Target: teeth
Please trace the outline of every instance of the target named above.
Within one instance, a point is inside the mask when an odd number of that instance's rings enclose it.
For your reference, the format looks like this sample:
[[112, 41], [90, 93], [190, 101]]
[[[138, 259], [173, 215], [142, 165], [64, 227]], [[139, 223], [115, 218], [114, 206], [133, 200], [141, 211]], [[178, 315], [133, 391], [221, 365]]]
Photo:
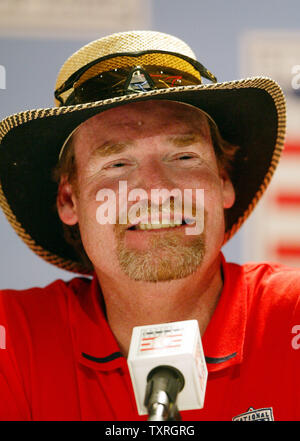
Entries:
[[185, 218], [185, 223], [189, 225], [190, 224], [194, 224], [195, 223], [195, 219], [191, 218]]
[[179, 224], [169, 223], [171, 224], [140, 224], [136, 225], [136, 229], [146, 230], [155, 229], [165, 228], [176, 227], [183, 225], [181, 224], [177, 225]]

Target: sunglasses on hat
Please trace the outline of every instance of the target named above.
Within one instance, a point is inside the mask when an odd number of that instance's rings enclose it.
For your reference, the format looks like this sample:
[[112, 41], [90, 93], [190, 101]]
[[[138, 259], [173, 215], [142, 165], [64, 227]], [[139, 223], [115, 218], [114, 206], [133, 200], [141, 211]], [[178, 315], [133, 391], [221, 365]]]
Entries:
[[[217, 78], [199, 62], [186, 56], [176, 53], [164, 51], [140, 51], [142, 52], [114, 54], [94, 60], [81, 68], [71, 75], [55, 92], [55, 98], [63, 105], [72, 105], [107, 99], [139, 92], [146, 92], [150, 90], [183, 86], [201, 84], [203, 77], [213, 82], [217, 82]], [[164, 65], [153, 64], [153, 59], [149, 65], [150, 57], [157, 53], [156, 60], [164, 61]], [[182, 67], [182, 65], [185, 70], [175, 68], [178, 66]], [[172, 66], [166, 66], [167, 63]]]

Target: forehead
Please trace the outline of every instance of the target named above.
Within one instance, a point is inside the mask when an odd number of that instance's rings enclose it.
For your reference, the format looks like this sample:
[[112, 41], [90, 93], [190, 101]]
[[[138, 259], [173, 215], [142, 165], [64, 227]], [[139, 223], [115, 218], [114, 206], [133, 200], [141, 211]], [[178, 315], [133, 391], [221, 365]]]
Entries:
[[107, 136], [116, 140], [121, 138], [126, 139], [138, 138], [163, 134], [173, 134], [195, 132], [200, 132], [206, 137], [209, 132], [207, 119], [204, 113], [196, 107], [187, 104], [170, 101], [151, 100], [149, 101], [132, 103], [107, 110], [92, 117], [79, 126], [74, 135], [77, 144], [83, 142], [92, 146], [95, 143], [99, 143], [99, 136], [103, 142]]

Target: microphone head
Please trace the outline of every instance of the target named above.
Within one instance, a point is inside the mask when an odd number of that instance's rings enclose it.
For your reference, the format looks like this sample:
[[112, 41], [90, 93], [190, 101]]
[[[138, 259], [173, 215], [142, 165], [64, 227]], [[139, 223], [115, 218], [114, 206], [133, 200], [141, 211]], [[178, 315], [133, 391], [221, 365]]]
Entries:
[[[151, 381], [157, 372], [162, 373], [165, 366], [168, 371], [168, 375], [170, 375], [170, 368], [174, 370], [174, 374], [179, 371], [177, 378], [180, 393], [178, 394], [177, 405], [179, 411], [184, 410], [201, 409], [204, 404], [204, 400], [207, 378], [207, 369], [197, 320], [190, 320], [178, 322], [142, 326], [133, 328], [132, 337], [127, 361], [132, 382], [139, 415], [144, 415], [148, 413], [144, 402], [148, 381]], [[164, 380], [160, 378], [160, 383]]]

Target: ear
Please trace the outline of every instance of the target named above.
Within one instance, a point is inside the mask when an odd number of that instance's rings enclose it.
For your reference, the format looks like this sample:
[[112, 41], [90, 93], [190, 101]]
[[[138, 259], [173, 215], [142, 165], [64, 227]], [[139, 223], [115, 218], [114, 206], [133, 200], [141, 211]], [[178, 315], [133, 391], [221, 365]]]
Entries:
[[57, 208], [59, 216], [62, 221], [63, 222], [68, 225], [74, 225], [78, 222], [77, 209], [76, 198], [74, 190], [71, 184], [67, 181], [66, 177], [62, 177], [59, 185], [57, 199], [56, 204], [57, 202]]
[[222, 181], [223, 204], [224, 209], [230, 208], [232, 207], [235, 201], [235, 191], [232, 183], [227, 172], [224, 168], [220, 168], [220, 177]]

